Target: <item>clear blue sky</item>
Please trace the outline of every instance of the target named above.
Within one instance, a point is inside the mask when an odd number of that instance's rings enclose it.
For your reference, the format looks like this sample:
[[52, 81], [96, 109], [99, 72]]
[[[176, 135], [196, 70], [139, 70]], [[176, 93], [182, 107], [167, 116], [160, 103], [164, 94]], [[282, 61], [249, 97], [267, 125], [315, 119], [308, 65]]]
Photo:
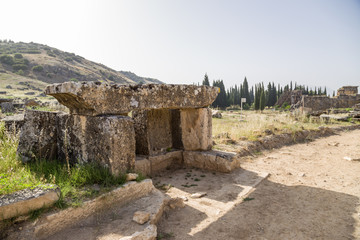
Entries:
[[233, 0], [144, 0], [58, 1], [20, 1], [14, 0], [1, 2], [2, 10], [0, 16], [0, 39], [10, 39], [17, 41], [42, 43], [59, 49], [77, 54], [96, 62], [102, 63], [116, 70], [128, 70], [142, 76], [154, 77], [167, 83], [186, 83], [201, 82], [206, 71], [211, 79], [223, 79], [227, 87], [243, 81], [246, 75], [250, 85], [261, 81], [285, 84], [291, 81], [312, 86], [327, 86], [329, 90], [334, 90], [343, 85], [360, 85], [360, 0], [350, 0]]

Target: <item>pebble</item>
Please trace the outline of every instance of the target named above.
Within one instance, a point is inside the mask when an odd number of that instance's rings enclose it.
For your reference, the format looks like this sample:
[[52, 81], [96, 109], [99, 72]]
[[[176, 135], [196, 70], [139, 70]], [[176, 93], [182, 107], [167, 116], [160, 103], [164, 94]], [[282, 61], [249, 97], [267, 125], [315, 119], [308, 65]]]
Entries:
[[208, 193], [204, 192], [197, 192], [199, 193], [195, 193], [191, 195], [191, 198], [200, 198], [206, 195]]

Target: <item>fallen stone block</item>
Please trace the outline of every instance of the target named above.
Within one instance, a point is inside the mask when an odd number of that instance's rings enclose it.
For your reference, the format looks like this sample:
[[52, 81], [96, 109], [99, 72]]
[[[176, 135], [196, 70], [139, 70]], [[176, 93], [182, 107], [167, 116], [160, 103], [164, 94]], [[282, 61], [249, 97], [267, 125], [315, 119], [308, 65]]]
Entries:
[[60, 190], [57, 186], [53, 186], [47, 185], [42, 188], [38, 187], [33, 189], [26, 189], [16, 192], [12, 194], [0, 196], [0, 221], [14, 217], [25, 215], [32, 211], [37, 210], [41, 208], [50, 206], [56, 202], [59, 198], [60, 194]]
[[225, 152], [217, 151], [206, 151], [202, 152], [198, 151], [183, 151], [184, 162], [185, 166], [192, 167], [214, 171], [225, 172], [230, 172], [235, 169], [240, 167], [240, 157], [234, 153]]
[[58, 84], [53, 84], [46, 87], [45, 92], [48, 95], [54, 96], [60, 103], [66, 106], [70, 109], [70, 113], [74, 114], [89, 115], [93, 116], [100, 115], [127, 115], [131, 110], [162, 109], [172, 109], [195, 108], [207, 107], [215, 100], [218, 94], [218, 88], [206, 86], [184, 85], [148, 84], [132, 86], [133, 85], [123, 85], [94, 82], [85, 82], [81, 83], [69, 82]]

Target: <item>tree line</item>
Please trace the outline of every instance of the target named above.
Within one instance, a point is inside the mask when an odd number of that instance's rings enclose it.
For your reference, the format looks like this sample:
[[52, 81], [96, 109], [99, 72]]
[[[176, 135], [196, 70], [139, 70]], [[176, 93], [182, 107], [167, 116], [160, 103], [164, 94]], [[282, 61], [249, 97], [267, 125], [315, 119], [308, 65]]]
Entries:
[[[277, 101], [281, 96], [284, 92], [289, 91], [297, 90], [301, 91], [303, 95], [327, 95], [326, 86], [323, 90], [321, 87], [317, 87], [313, 90], [307, 86], [303, 85], [299, 85], [295, 82], [294, 86], [292, 81], [288, 84], [283, 87], [278, 84], [277, 83], [277, 87], [274, 82], [269, 82], [265, 87], [263, 82], [256, 84], [250, 88], [248, 82], [246, 76], [242, 82], [236, 85], [226, 89], [223, 79], [213, 80], [212, 85], [210, 85], [209, 76], [205, 74], [202, 85], [219, 87], [220, 91], [215, 101], [213, 102], [212, 107], [219, 108], [224, 108], [232, 106], [240, 106], [242, 97], [246, 99], [246, 101], [243, 105], [243, 109], [248, 109], [252, 108], [255, 110], [262, 110], [266, 107], [274, 107]], [[335, 93], [334, 91], [333, 95], [334, 97]]]

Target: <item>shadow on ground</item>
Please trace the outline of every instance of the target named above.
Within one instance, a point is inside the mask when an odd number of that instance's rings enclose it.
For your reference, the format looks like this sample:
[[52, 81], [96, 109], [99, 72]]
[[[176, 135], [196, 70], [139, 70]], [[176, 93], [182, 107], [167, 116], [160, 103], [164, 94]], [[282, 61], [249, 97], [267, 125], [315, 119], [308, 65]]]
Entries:
[[[360, 236], [353, 236], [355, 221], [353, 217], [359, 200], [356, 196], [307, 186], [287, 186], [264, 179], [248, 197], [249, 201], [245, 201], [240, 204], [235, 203], [232, 208], [219, 218], [209, 224], [205, 224], [204, 228], [194, 233], [194, 228], [199, 229], [199, 225], [203, 223], [207, 215], [200, 211], [188, 206], [183, 209], [175, 210], [164, 216], [159, 224], [158, 233], [168, 233], [174, 239], [354, 239]], [[208, 197], [215, 196], [222, 184], [216, 184], [218, 175], [212, 185]], [[244, 174], [250, 176], [258, 174], [244, 170], [235, 174], [226, 174], [228, 179]], [[231, 194], [235, 196], [241, 192], [242, 188], [232, 188]], [[223, 191], [223, 198], [215, 197], [218, 202], [227, 198], [227, 193]], [[185, 189], [186, 192], [193, 193], [196, 189]], [[228, 181], [227, 185], [234, 185]], [[225, 179], [226, 175], [222, 181], [220, 177], [220, 183]]]

